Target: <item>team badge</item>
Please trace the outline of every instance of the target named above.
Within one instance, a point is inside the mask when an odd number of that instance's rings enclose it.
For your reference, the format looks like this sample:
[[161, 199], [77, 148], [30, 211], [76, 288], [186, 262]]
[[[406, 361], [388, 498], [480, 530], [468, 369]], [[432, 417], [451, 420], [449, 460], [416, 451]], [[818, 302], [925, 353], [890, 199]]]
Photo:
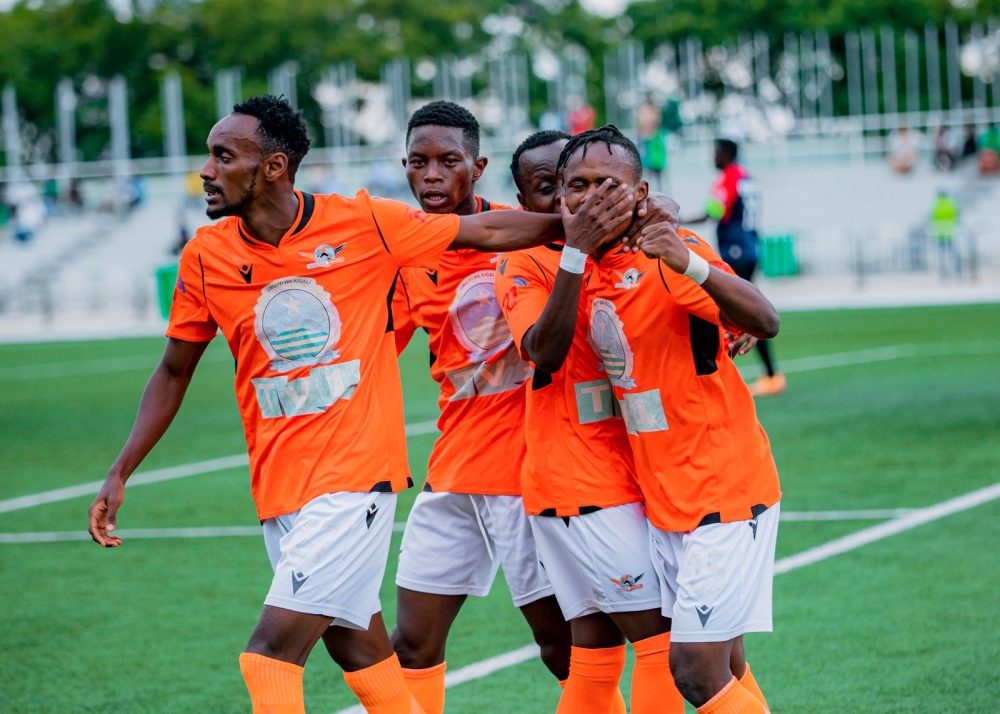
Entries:
[[634, 577], [628, 574], [622, 575], [619, 579], [611, 578], [609, 579], [616, 585], [615, 590], [619, 592], [629, 592], [644, 588], [643, 584], [639, 582], [643, 577], [645, 573], [641, 573]]
[[459, 286], [449, 310], [450, 320], [456, 337], [469, 353], [469, 359], [474, 362], [483, 362], [502, 352], [512, 344], [512, 337], [495, 294], [494, 285], [494, 270], [481, 270], [467, 277]]
[[631, 377], [633, 366], [633, 353], [624, 332], [622, 323], [616, 313], [616, 306], [610, 301], [598, 298], [593, 301], [590, 312], [590, 327], [588, 337], [589, 342], [603, 362], [598, 366], [603, 367], [610, 381], [616, 386], [626, 389], [631, 389], [637, 385]]
[[286, 372], [297, 368], [330, 363], [340, 355], [334, 349], [341, 336], [341, 319], [327, 292], [311, 278], [291, 277], [273, 281], [263, 288], [255, 309], [256, 316], [254, 327], [258, 341], [272, 360], [271, 369], [280, 372]]
[[525, 278], [520, 276], [512, 277], [513, 284], [520, 287], [528, 287], [528, 282]]
[[615, 273], [619, 278], [620, 282], [615, 284], [615, 288], [629, 290], [638, 287], [639, 280], [645, 275], [645, 270], [641, 273], [635, 268], [629, 268], [623, 273], [616, 270]]
[[344, 258], [338, 255], [346, 248], [346, 242], [334, 248], [327, 244], [323, 244], [317, 247], [311, 256], [307, 253], [299, 252], [299, 255], [306, 258], [312, 257], [315, 261], [306, 265], [307, 269], [324, 268], [344, 262]]

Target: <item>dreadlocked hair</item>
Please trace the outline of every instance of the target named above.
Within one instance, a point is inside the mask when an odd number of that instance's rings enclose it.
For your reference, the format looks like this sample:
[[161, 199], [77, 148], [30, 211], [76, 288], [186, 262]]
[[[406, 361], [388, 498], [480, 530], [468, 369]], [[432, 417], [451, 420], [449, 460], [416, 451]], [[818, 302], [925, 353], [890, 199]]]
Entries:
[[582, 149], [585, 158], [588, 147], [594, 144], [604, 144], [610, 153], [614, 145], [622, 147], [626, 153], [636, 184], [642, 179], [642, 163], [640, 154], [635, 144], [622, 133], [616, 126], [610, 124], [595, 129], [586, 131], [571, 137], [561, 152], [557, 166], [557, 172], [561, 172], [565, 168], [572, 157]]
[[547, 146], [563, 140], [570, 140], [569, 134], [561, 131], [546, 130], [536, 132], [527, 137], [514, 151], [511, 163], [510, 168], [515, 184], [520, 191], [524, 191], [521, 184], [522, 176], [520, 162], [521, 155], [526, 152], [537, 148]]
[[311, 145], [306, 124], [300, 112], [293, 109], [285, 97], [267, 94], [252, 97], [233, 107], [233, 113], [255, 117], [258, 121], [257, 134], [261, 141], [261, 151], [264, 156], [282, 152], [288, 159], [288, 173], [292, 182], [302, 160], [307, 153]]
[[465, 108], [453, 102], [441, 100], [437, 100], [429, 103], [415, 111], [408, 122], [405, 144], [409, 145], [410, 138], [414, 129], [425, 126], [436, 126], [456, 128], [461, 129], [466, 150], [475, 158], [479, 158], [480, 144], [480, 125], [476, 118]]

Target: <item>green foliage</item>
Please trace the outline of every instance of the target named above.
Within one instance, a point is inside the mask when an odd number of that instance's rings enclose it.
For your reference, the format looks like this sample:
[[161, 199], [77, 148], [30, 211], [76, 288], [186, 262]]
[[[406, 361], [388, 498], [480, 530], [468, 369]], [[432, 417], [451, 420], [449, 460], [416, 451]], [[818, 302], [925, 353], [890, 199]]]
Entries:
[[[33, 160], [54, 160], [54, 90], [60, 78], [71, 77], [78, 90], [89, 89], [79, 109], [78, 143], [83, 159], [97, 159], [108, 154], [106, 103], [99, 81], [121, 73], [128, 82], [133, 156], [154, 156], [162, 153], [160, 78], [169, 70], [182, 72], [189, 150], [198, 151], [216, 117], [214, 72], [237, 66], [244, 69], [244, 94], [264, 90], [269, 70], [292, 59], [299, 64], [299, 102], [312, 126], [319, 127], [319, 107], [308, 93], [328, 64], [349, 59], [356, 62], [360, 78], [376, 80], [383, 62], [403, 54], [412, 60], [477, 54], [498, 41], [483, 29], [483, 19], [491, 15], [522, 18], [525, 30], [509, 40], [513, 47], [528, 51], [541, 47], [559, 48], [569, 43], [583, 47], [589, 56], [587, 76], [592, 104], [603, 108], [602, 72], [604, 50], [632, 35], [650, 49], [663, 41], [699, 35], [706, 47], [735, 39], [740, 32], [762, 30], [776, 40], [788, 31], [826, 28], [835, 39], [846, 30], [883, 23], [916, 28], [952, 17], [963, 23], [988, 16], [1000, 7], [1000, 0], [981, 0], [973, 9], [958, 11], [946, 0], [646, 0], [633, 3], [619, 21], [591, 17], [577, 2], [523, 0], [510, 4], [495, 0], [471, 3], [460, 0], [263, 0], [249, 5], [242, 0], [164, 0], [138, 4], [135, 16], [118, 17], [105, 0], [29, 0], [0, 15], [0, 84], [14, 82], [26, 126], [25, 143], [34, 147]], [[545, 84], [532, 76], [532, 110], [536, 117], [544, 108]], [[419, 95], [430, 90], [416, 81], [414, 91]], [[460, 25], [473, 32], [455, 32]], [[484, 74], [473, 85], [482, 87]]]

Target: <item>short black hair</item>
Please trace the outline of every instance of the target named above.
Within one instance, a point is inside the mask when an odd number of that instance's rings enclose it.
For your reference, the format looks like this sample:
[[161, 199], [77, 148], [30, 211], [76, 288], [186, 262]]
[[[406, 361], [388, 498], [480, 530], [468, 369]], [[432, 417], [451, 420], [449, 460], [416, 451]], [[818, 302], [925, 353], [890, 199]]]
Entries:
[[437, 100], [429, 103], [415, 111], [408, 122], [406, 137], [406, 143], [408, 147], [413, 129], [425, 126], [437, 126], [457, 128], [462, 130], [465, 147], [475, 158], [479, 158], [480, 144], [480, 126], [478, 120], [465, 108], [453, 102], [441, 100]]
[[716, 142], [717, 147], [721, 149], [731, 160], [735, 161], [738, 154], [738, 144], [731, 139], [719, 138]]
[[258, 121], [257, 133], [261, 140], [261, 150], [264, 155], [283, 153], [288, 157], [288, 173], [292, 182], [302, 160], [311, 146], [307, 125], [300, 112], [293, 109], [285, 97], [266, 94], [252, 97], [241, 103], [234, 105], [233, 113], [255, 117]]
[[621, 146], [626, 152], [636, 183], [642, 179], [642, 163], [640, 154], [635, 144], [624, 135], [616, 126], [609, 124], [602, 127], [580, 133], [570, 138], [560, 155], [557, 167], [559, 171], [565, 168], [573, 155], [582, 149], [585, 158], [587, 149], [590, 145], [601, 143], [605, 144], [610, 152], [613, 145]]
[[537, 148], [550, 145], [563, 140], [568, 140], [572, 137], [563, 131], [546, 130], [536, 132], [527, 137], [514, 151], [510, 167], [514, 182], [519, 191], [524, 191], [521, 182], [522, 178], [520, 162], [521, 155], [526, 152]]

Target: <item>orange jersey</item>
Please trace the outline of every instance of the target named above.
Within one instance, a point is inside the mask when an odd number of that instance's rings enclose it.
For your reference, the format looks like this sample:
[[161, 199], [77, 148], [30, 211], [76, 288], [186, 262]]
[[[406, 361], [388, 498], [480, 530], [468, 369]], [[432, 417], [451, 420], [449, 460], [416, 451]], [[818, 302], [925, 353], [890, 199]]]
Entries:
[[[603, 257], [600, 264], [586, 276], [590, 341], [601, 357], [624, 414], [649, 519], [658, 529], [679, 532], [691, 530], [702, 524], [752, 519], [755, 505], [769, 507], [781, 498], [778, 477], [766, 434], [757, 420], [753, 398], [728, 354], [718, 306], [700, 286], [644, 254], [618, 250]], [[678, 233], [687, 246], [718, 268], [731, 272], [716, 253], [694, 234], [683, 229]]]
[[[397, 349], [401, 350], [415, 326], [425, 328], [429, 335], [432, 378], [439, 384], [440, 432], [429, 459], [426, 491], [498, 495], [520, 495], [520, 468], [525, 452], [524, 422], [525, 384], [532, 375], [531, 366], [521, 359], [494, 293], [494, 278], [498, 254], [487, 254], [469, 250], [455, 250], [446, 252], [432, 269], [402, 270], [400, 288], [393, 302], [394, 322], [409, 326], [397, 340]], [[481, 210], [508, 210], [506, 206], [491, 205], [479, 199]]]
[[[582, 295], [576, 321], [574, 339], [562, 368], [552, 374], [536, 369], [528, 391], [525, 424], [527, 454], [521, 473], [522, 493], [526, 511], [533, 515], [572, 516], [598, 509], [642, 501], [642, 496], [635, 477], [635, 467], [626, 431], [610, 382], [599, 366], [600, 361], [588, 343], [586, 301]], [[494, 284], [514, 340], [524, 359], [529, 359], [523, 347], [523, 337], [541, 316], [551, 292], [561, 257], [562, 245], [554, 244], [502, 255]]]
[[294, 512], [319, 495], [334, 492], [400, 491], [413, 483], [409, 480], [400, 383], [389, 308], [398, 271], [404, 266], [433, 267], [459, 230], [458, 216], [430, 216], [396, 201], [373, 199], [363, 190], [354, 198], [299, 193], [299, 214], [277, 248], [249, 237], [234, 216], [200, 230], [183, 251], [167, 336], [196, 343], [211, 340], [220, 328], [237, 362], [234, 386], [248, 444], [252, 493], [260, 520]]

